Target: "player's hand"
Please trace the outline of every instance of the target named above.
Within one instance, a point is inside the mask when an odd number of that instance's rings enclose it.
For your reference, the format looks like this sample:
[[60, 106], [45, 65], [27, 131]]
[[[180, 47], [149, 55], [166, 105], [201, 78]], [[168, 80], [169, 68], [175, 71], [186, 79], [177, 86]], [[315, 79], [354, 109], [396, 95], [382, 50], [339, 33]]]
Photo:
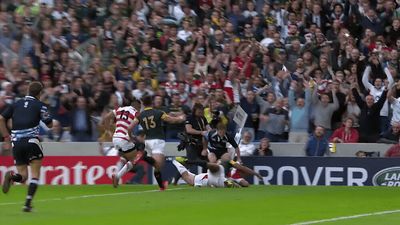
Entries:
[[207, 156], [208, 154], [207, 149], [203, 149], [201, 153], [202, 156]]
[[207, 135], [208, 131], [202, 131], [201, 134], [203, 136]]

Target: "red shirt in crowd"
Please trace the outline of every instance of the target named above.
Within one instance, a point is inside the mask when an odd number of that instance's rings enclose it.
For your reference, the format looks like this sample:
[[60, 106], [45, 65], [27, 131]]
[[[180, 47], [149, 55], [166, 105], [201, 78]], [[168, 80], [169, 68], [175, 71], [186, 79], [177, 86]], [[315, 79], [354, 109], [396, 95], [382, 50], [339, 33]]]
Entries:
[[[347, 132], [346, 133], [345, 128], [343, 125], [343, 127], [336, 129], [330, 138], [330, 142], [334, 142], [334, 139], [337, 138], [343, 141], [340, 143], [357, 143], [359, 139], [359, 134], [357, 130], [353, 128], [350, 128], [349, 132]], [[335, 141], [338, 142], [340, 141]]]
[[400, 144], [396, 144], [394, 145], [387, 150], [385, 154], [385, 157], [400, 157]]

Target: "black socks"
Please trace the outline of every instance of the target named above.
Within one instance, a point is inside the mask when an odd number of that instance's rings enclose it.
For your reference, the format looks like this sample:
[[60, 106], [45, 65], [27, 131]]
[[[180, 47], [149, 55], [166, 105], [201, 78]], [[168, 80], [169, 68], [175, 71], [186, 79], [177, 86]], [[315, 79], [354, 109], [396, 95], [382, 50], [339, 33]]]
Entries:
[[15, 182], [21, 182], [22, 180], [22, 176], [19, 174], [15, 174], [11, 176], [11, 179]]
[[36, 178], [32, 178], [32, 179], [29, 185], [28, 189], [28, 193], [26, 199], [25, 206], [30, 207], [31, 207], [31, 203], [37, 189], [38, 185], [38, 179]]
[[158, 184], [160, 188], [164, 188], [164, 185], [162, 181], [162, 176], [160, 171], [154, 171], [154, 175]]

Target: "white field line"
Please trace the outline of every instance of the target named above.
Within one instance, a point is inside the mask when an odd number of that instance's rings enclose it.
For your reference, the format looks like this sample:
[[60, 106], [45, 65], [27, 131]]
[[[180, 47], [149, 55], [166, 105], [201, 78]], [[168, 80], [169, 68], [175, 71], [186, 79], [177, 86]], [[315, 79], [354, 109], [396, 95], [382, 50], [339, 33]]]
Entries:
[[[71, 200], [78, 199], [91, 198], [102, 197], [115, 196], [131, 194], [142, 194], [146, 193], [161, 192], [158, 190], [148, 190], [144, 191], [126, 192], [111, 193], [107, 194], [97, 194], [89, 195], [75, 196], [60, 198], [44, 199], [40, 200], [36, 200], [33, 202], [45, 202], [56, 201]], [[0, 206], [15, 205], [23, 204], [25, 202], [10, 202], [6, 203], [0, 203]], [[164, 191], [172, 191], [188, 189], [189, 188], [174, 188], [172, 189], [168, 189]]]
[[290, 225], [304, 225], [317, 224], [327, 222], [331, 222], [343, 220], [348, 220], [357, 218], [373, 216], [380, 215], [391, 214], [396, 213], [400, 213], [400, 209], [395, 210], [385, 211], [384, 211], [369, 213], [355, 215], [349, 216], [338, 217], [327, 219], [311, 221], [303, 222], [292, 224]]

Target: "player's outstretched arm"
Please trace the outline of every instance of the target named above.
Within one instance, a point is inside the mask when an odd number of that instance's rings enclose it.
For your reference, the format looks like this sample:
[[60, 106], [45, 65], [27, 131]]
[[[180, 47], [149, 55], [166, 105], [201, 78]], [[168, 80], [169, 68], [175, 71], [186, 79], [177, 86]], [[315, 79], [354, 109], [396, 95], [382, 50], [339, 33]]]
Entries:
[[238, 163], [239, 162], [231, 161], [230, 164], [239, 171], [247, 175], [253, 175], [259, 178], [260, 179], [262, 179], [262, 176], [254, 171], [254, 170], [251, 169]]
[[185, 115], [175, 116], [171, 116], [165, 113], [164, 113], [162, 117], [160, 118], [164, 121], [168, 123], [182, 123], [186, 120], [186, 116]]

